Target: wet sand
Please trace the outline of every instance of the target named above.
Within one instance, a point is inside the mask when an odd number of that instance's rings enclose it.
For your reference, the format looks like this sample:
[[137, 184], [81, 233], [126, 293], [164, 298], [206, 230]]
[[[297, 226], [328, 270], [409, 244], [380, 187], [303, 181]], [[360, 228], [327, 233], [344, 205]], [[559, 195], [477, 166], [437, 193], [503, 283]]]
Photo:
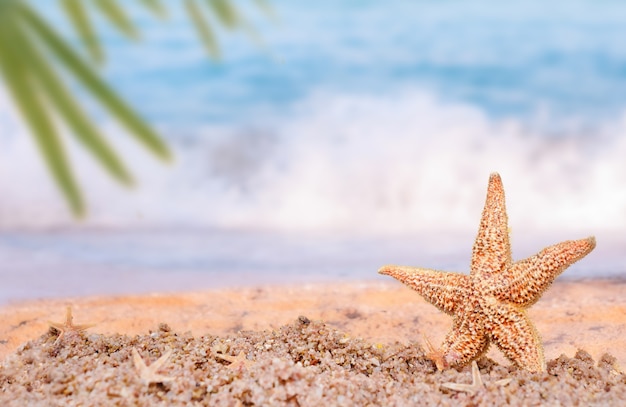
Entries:
[[[52, 391], [44, 385], [26, 392], [17, 391], [16, 366], [24, 366], [24, 361], [41, 359], [58, 370], [87, 369], [87, 365], [73, 366], [82, 360], [71, 353], [116, 355], [118, 364], [125, 366], [131, 382], [139, 380], [132, 362], [131, 348], [136, 346], [149, 365], [168, 348], [173, 348], [171, 366], [162, 368], [170, 375], [178, 374], [203, 388], [197, 402], [249, 403], [253, 394], [265, 398], [276, 385], [259, 385], [260, 376], [272, 381], [279, 375], [295, 375], [291, 384], [304, 392], [313, 391], [312, 385], [325, 387], [322, 377], [347, 379], [344, 390], [333, 389], [351, 402], [387, 402], [402, 404], [397, 397], [402, 394], [410, 399], [418, 391], [414, 380], [421, 380], [434, 403], [466, 397], [481, 397], [480, 402], [497, 401], [515, 394], [540, 395], [551, 377], [566, 397], [581, 395], [572, 391], [586, 391], [590, 404], [626, 400], [626, 377], [622, 372], [626, 356], [626, 281], [558, 281], [529, 312], [543, 339], [549, 370], [545, 376], [518, 371], [494, 348], [478, 363], [488, 388], [483, 396], [462, 394], [440, 388], [443, 382], [470, 382], [469, 370], [435, 373], [432, 364], [424, 358], [420, 345], [425, 334], [434, 344], [439, 344], [451, 325], [451, 318], [424, 301], [414, 292], [398, 283], [365, 282], [263, 287], [175, 294], [116, 297], [97, 297], [26, 302], [1, 307], [0, 356], [5, 360], [0, 377], [6, 400], [26, 398], [35, 404], [38, 392]], [[56, 341], [57, 333], [49, 331], [47, 321], [64, 322], [66, 305], [72, 305], [75, 324], [95, 324], [84, 336]], [[175, 404], [191, 398], [182, 383], [150, 384], [144, 391], [129, 385], [137, 395], [135, 401], [156, 402], [151, 397], [161, 391], [165, 398], [179, 394], [181, 398], [167, 399]], [[313, 372], [293, 348], [294, 337], [303, 344], [312, 339], [310, 331], [303, 340], [304, 331], [312, 326], [319, 337], [315, 343], [328, 342], [325, 349], [310, 349], [309, 356], [316, 360]], [[258, 361], [251, 368], [219, 371], [230, 364], [220, 356], [225, 352], [227, 358], [237, 355], [240, 350], [248, 360]], [[185, 356], [188, 352], [192, 360], [202, 353], [209, 364], [201, 369], [206, 375], [190, 378]], [[371, 389], [358, 397], [347, 383], [358, 386], [377, 386], [384, 382], [395, 390], [384, 395]], [[225, 386], [234, 386], [232, 375], [245, 380], [236, 386], [247, 388], [238, 393], [232, 388], [224, 396]], [[309, 394], [309, 398], [301, 396], [298, 403], [305, 405], [326, 400]], [[504, 390], [492, 383], [507, 376], [515, 379]], [[295, 403], [292, 393], [277, 401], [278, 405]], [[340, 353], [346, 359], [342, 363], [323, 361]], [[393, 386], [413, 385], [413, 393], [406, 393]], [[204, 393], [208, 386], [219, 396], [212, 399]], [[255, 348], [255, 344], [273, 343], [275, 348]], [[89, 365], [98, 372], [102, 363], [91, 360]], [[78, 341], [79, 345], [63, 344], [70, 340]], [[79, 390], [69, 392], [78, 398]], [[79, 377], [76, 389], [82, 388]]]

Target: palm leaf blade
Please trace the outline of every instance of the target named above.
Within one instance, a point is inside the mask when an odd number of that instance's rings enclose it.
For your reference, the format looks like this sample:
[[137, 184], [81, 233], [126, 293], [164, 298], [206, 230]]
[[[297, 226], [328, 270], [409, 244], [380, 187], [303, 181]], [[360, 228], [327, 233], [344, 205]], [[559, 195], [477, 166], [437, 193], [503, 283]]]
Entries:
[[54, 105], [59, 113], [71, 127], [75, 135], [113, 176], [125, 184], [132, 184], [132, 178], [122, 163], [70, 95], [68, 91], [52, 67], [47, 64], [35, 45], [22, 33], [16, 31], [15, 43], [29, 61], [35, 78], [46, 96], [50, 105], [54, 100]]
[[185, 4], [187, 11], [194, 26], [197, 31], [200, 38], [210, 56], [215, 59], [219, 59], [220, 55], [220, 50], [214, 33], [210, 26], [203, 16], [201, 11], [194, 0], [185, 0]]
[[96, 4], [111, 23], [113, 25], [120, 31], [129, 37], [135, 39], [139, 38], [139, 34], [132, 22], [126, 14], [123, 8], [120, 7], [116, 0], [94, 0]]
[[29, 80], [32, 75], [29, 71], [30, 61], [26, 60], [5, 40], [13, 36], [15, 27], [5, 25], [0, 33], [0, 66], [5, 78], [5, 82], [12, 94], [18, 108], [24, 117], [32, 132], [48, 167], [70, 205], [74, 213], [80, 215], [84, 214], [85, 206], [79, 189], [73, 177], [62, 145], [45, 105], [36, 97], [36, 91]]
[[[232, 1], [226, 0], [206, 0], [211, 7], [213, 12], [219, 21], [229, 30], [241, 29], [258, 45], [262, 46], [263, 42], [261, 38], [254, 28], [240, 13], [234, 5]], [[258, 7], [263, 8], [262, 6], [263, 2], [257, 4]], [[271, 12], [271, 9], [265, 8], [266, 12]]]
[[42, 42], [76, 78], [80, 80], [87, 89], [122, 123], [130, 130], [130, 134], [134, 136], [150, 150], [165, 160], [170, 158], [169, 150], [152, 129], [114, 93], [114, 91], [103, 82], [74, 52], [59, 36], [54, 30], [50, 27], [32, 10], [21, 3], [18, 9], [28, 25]]
[[83, 0], [63, 0], [63, 5], [70, 20], [86, 47], [91, 56], [96, 62], [100, 63], [104, 61], [104, 54], [101, 46], [87, 12], [84, 6]]
[[155, 14], [159, 16], [165, 16], [166, 14], [166, 10], [160, 0], [142, 0], [142, 2], [146, 8], [150, 10]]
[[256, 3], [258, 8], [262, 10], [265, 14], [268, 17], [275, 20], [277, 17], [276, 12], [269, 2], [266, 0], [255, 0], [255, 4]]
[[[70, 127], [72, 133], [113, 177], [125, 183], [132, 183], [132, 178], [124, 165], [67, 86], [64, 73], [78, 81], [93, 98], [128, 130], [129, 134], [161, 159], [170, 159], [170, 151], [150, 126], [134, 111], [117, 94], [78, 53], [74, 47], [64, 40], [26, 0], [0, 0], [0, 72], [14, 101], [30, 130], [51, 173], [74, 212], [82, 215], [85, 205], [64, 149], [62, 138], [55, 125], [58, 118]], [[69, 21], [83, 43], [89, 57], [96, 62], [104, 61], [104, 47], [98, 37], [88, 5], [96, 5], [104, 18], [127, 37], [139, 38], [135, 23], [127, 12], [129, 3], [116, 0], [61, 0]], [[212, 15], [206, 15], [207, 10], [200, 7], [200, 0], [185, 0], [186, 11], [200, 39], [211, 57], [216, 59], [220, 57], [219, 43], [215, 33], [220, 25], [227, 29], [244, 31], [256, 41], [261, 41], [254, 29], [236, 7], [234, 0], [205, 0]], [[167, 9], [162, 0], [139, 0], [143, 7], [158, 16], [165, 16]], [[271, 18], [275, 15], [267, 0], [253, 0], [258, 8]], [[60, 65], [52, 65], [51, 59], [57, 59]]]
[[224, 25], [226, 27], [230, 29], [235, 29], [240, 24], [240, 20], [239, 15], [237, 11], [233, 5], [227, 0], [207, 0], [209, 4], [218, 18]]

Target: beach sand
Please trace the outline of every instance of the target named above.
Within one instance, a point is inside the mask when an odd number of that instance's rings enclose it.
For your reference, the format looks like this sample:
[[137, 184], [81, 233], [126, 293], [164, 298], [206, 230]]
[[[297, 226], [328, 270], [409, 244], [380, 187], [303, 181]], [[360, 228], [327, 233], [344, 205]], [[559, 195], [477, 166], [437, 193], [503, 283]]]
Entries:
[[[443, 382], [471, 383], [470, 368], [438, 372], [422, 351], [423, 336], [439, 345], [451, 325], [451, 318], [420, 298], [418, 294], [395, 282], [364, 282], [262, 287], [175, 294], [45, 300], [10, 304], [1, 307], [0, 356], [4, 361], [0, 369], [0, 405], [66, 405], [70, 404], [107, 405], [275, 405], [413, 405], [418, 401], [424, 405], [493, 404], [529, 405], [540, 404], [622, 405], [626, 400], [626, 310], [626, 281], [557, 281], [528, 312], [543, 339], [548, 367], [547, 373], [531, 374], [515, 368], [494, 347], [478, 364], [486, 386], [472, 394], [445, 389]], [[134, 347], [149, 366], [171, 348], [172, 355], [157, 372], [171, 379], [159, 384], [141, 380], [131, 352]], [[70, 333], [57, 341], [58, 332], [50, 329], [47, 321], [63, 322], [67, 305], [72, 307], [75, 324], [97, 324], [81, 335]], [[505, 386], [496, 381], [509, 378], [513, 380]]]

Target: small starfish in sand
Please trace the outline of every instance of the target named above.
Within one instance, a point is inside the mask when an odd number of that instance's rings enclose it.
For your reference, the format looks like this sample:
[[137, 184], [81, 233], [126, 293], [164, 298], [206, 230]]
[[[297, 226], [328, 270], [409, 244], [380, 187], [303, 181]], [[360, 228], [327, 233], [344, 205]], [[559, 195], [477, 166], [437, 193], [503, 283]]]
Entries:
[[73, 318], [71, 308], [71, 306], [66, 306], [66, 319], [64, 323], [59, 323], [48, 321], [49, 326], [53, 328], [59, 332], [58, 336], [54, 343], [55, 344], [59, 343], [62, 339], [68, 336], [82, 333], [87, 329], [95, 326], [95, 324], [91, 324], [73, 325]]
[[[476, 361], [472, 361], [471, 365], [472, 375], [472, 384], [464, 384], [448, 382], [442, 384], [441, 386], [452, 390], [466, 392], [471, 394], [475, 393], [481, 389], [485, 388], [485, 385], [482, 380]], [[495, 382], [495, 384], [500, 386], [504, 386], [510, 383], [512, 379], [508, 378], [509, 379], [502, 379]]]
[[215, 356], [219, 359], [229, 362], [228, 368], [232, 370], [241, 371], [249, 369], [255, 362], [251, 360], [247, 359], [245, 352], [241, 351], [236, 356], [232, 356], [227, 354], [215, 352]]
[[453, 328], [447, 335], [440, 349], [429, 354], [440, 370], [455, 366], [463, 366], [485, 353], [491, 342], [495, 344], [508, 358], [522, 368], [531, 371], [545, 371], [546, 367], [540, 338], [525, 310], [536, 302], [559, 274], [569, 266], [589, 253], [595, 246], [595, 238], [567, 241], [545, 248], [537, 254], [524, 260], [512, 262], [504, 194], [500, 177], [496, 172], [490, 175], [486, 201], [481, 220], [478, 235], [474, 244], [469, 275], [412, 267], [388, 265], [381, 268], [378, 273], [392, 276], [416, 291], [432, 304], [444, 312], [453, 316]]
[[145, 384], [149, 385], [152, 383], [162, 383], [174, 380], [173, 378], [158, 374], [157, 372], [168, 360], [172, 353], [171, 349], [166, 352], [158, 359], [149, 366], [148, 367], [139, 354], [137, 350], [133, 346], [132, 352], [134, 365], [138, 372], [141, 379]]

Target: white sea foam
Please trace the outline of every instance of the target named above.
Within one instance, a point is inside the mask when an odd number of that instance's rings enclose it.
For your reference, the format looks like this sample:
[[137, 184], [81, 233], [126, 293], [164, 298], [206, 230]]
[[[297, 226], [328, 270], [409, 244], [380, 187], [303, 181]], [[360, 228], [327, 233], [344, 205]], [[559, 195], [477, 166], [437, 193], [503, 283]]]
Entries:
[[187, 136], [165, 131], [177, 158], [172, 165], [162, 165], [113, 125], [102, 126], [131, 167], [139, 186], [128, 191], [110, 180], [75, 142], [68, 143], [71, 158], [90, 205], [90, 216], [80, 224], [73, 220], [46, 172], [34, 143], [18, 122], [5, 97], [0, 100], [0, 135], [3, 147], [0, 151], [0, 229], [173, 226], [350, 233], [357, 234], [419, 233], [431, 230], [474, 231], [482, 207], [489, 172], [498, 171], [503, 177], [512, 227], [542, 230], [621, 231], [626, 225], [626, 115], [593, 134], [547, 137], [515, 120], [492, 120], [476, 108], [464, 105], [449, 105], [416, 90], [389, 97], [342, 95], [320, 92], [300, 103], [279, 119], [268, 119], [263, 126], [241, 129], [207, 127]]

